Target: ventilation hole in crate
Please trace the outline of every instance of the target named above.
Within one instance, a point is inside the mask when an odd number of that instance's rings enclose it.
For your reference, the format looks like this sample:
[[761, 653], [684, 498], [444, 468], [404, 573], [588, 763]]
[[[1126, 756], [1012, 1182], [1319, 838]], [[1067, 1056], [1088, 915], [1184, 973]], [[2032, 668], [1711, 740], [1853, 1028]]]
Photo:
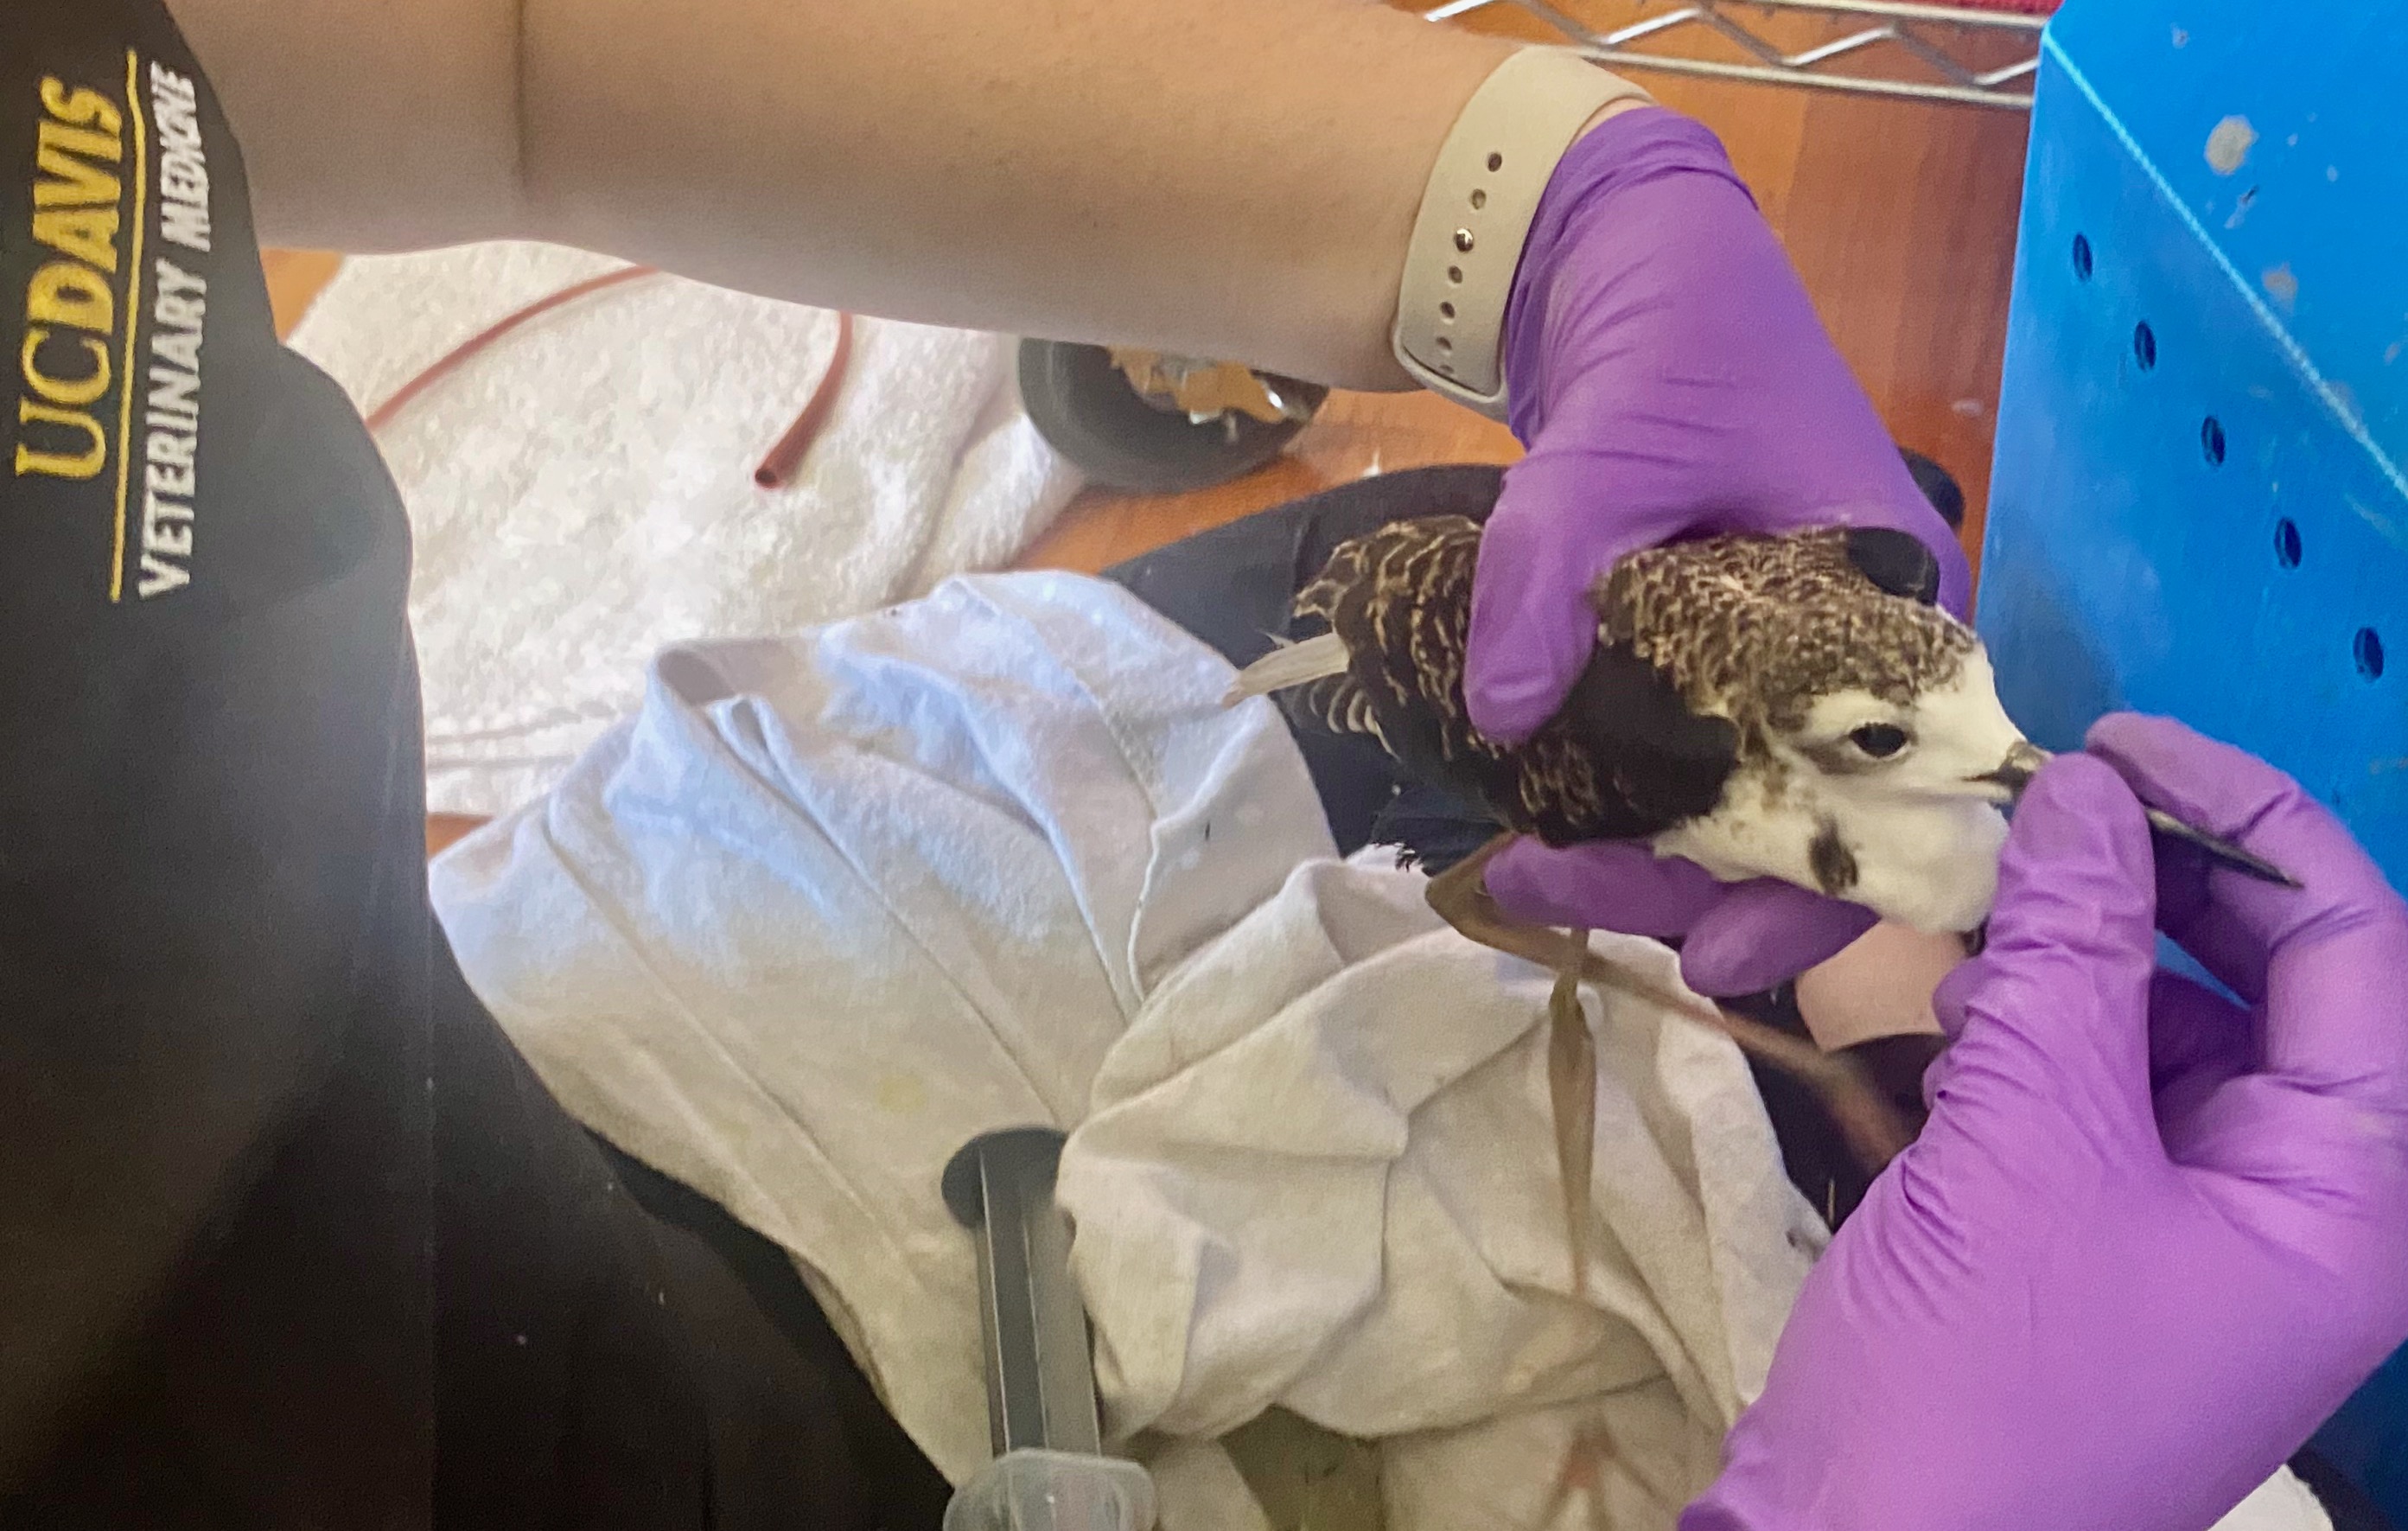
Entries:
[[2133, 349], [2139, 365], [2143, 371], [2153, 369], [2157, 362], [2157, 341], [2152, 328], [2145, 321], [2135, 325], [2133, 336]]
[[2286, 518], [2278, 521], [2275, 527], [2274, 543], [2278, 562], [2284, 568], [2295, 568], [2300, 564], [2302, 550], [2300, 535], [2295, 523]]
[[2215, 417], [2210, 416], [2204, 420], [2200, 432], [2201, 448], [2207, 462], [2212, 465], [2220, 465], [2226, 461], [2227, 444], [2224, 428]]
[[2072, 241], [2071, 255], [2073, 268], [2078, 280], [2088, 281], [2093, 274], [2093, 253], [2090, 244], [2086, 236], [2077, 233]]
[[2360, 628], [2356, 635], [2353, 646], [2356, 664], [2359, 673], [2369, 680], [2381, 679], [2385, 668], [2384, 646], [2378, 633], [2373, 628]]

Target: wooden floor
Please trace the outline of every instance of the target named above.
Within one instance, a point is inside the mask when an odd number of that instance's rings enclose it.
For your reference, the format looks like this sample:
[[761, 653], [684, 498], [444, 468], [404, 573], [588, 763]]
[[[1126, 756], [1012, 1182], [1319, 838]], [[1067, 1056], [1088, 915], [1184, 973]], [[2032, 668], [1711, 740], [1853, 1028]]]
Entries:
[[[1798, 265], [1824, 319], [1899, 440], [1941, 461], [1966, 489], [1968, 551], [1977, 551], [1985, 503], [2026, 132], [2022, 114], [1995, 108], [1923, 105], [1656, 74], [1637, 77], [1667, 105], [1697, 116], [1717, 131]], [[1504, 429], [1426, 394], [1337, 394], [1282, 460], [1233, 484], [1182, 495], [1135, 496], [1090, 490], [1023, 559], [1022, 565], [1093, 571], [1180, 537], [1372, 471], [1446, 462], [1511, 462], [1518, 450]], [[338, 265], [333, 256], [277, 250], [267, 264], [280, 323], [287, 332]], [[1563, 9], [1598, 29], [1643, 16], [1647, 0], [1555, 0]], [[1492, 5], [1457, 23], [1549, 39], [1526, 11]], [[1824, 40], [1837, 23], [1799, 14], [1766, 27], [1790, 48]], [[433, 825], [438, 838], [464, 826]]]

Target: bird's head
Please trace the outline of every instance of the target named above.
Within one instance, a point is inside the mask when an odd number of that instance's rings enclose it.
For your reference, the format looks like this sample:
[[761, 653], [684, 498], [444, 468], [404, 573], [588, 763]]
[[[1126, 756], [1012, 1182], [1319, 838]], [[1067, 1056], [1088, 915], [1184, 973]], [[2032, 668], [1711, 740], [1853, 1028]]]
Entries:
[[[1718, 739], [1719, 797], [1711, 809], [1654, 838], [1659, 851], [1689, 857], [1726, 880], [1774, 876], [1859, 904], [1894, 922], [1927, 931], [1971, 931], [1987, 916], [2006, 833], [2004, 813], [2050, 757], [2023, 736], [2001, 705], [1989, 658], [1974, 632], [1937, 606], [1938, 564], [1919, 541], [1900, 532], [1834, 528], [1779, 537], [1727, 537], [1656, 548], [1629, 556], [1612, 571], [1599, 603], [1601, 641], [1633, 648]], [[2212, 862], [2272, 883], [2298, 886], [2286, 873], [2241, 847], [2152, 807], [2144, 809], [2154, 831], [2203, 851]]]
[[1692, 709], [1734, 724], [1736, 763], [1715, 811], [1678, 832], [1666, 846], [1730, 878], [1775, 875], [1869, 907], [1919, 929], [1970, 929], [1986, 915], [2006, 826], [2001, 812], [2041, 759], [2002, 708], [1988, 657], [1973, 631], [1937, 606], [1938, 565], [1919, 542], [1901, 534], [1835, 529], [1780, 537], [1735, 537], [1670, 546], [1624, 561], [1603, 610], [1627, 614], [1627, 637], [1677, 683]]
[[[1903, 665], [1874, 655], [1859, 665], [1841, 665], [1827, 686], [1767, 708], [1758, 736], [1768, 766], [1762, 808], [1777, 840], [1805, 846], [1803, 870], [1819, 890], [1865, 905], [1895, 922], [1932, 932], [1971, 930], [1988, 916], [2006, 830], [2001, 808], [2013, 801], [2041, 757], [2008, 716], [1998, 696], [1993, 669], [1980, 641], [1942, 611], [1919, 606], [1897, 616], [1900, 628], [1929, 632], [1929, 642], [1907, 648], [1922, 658]], [[1825, 612], [1807, 618], [1807, 627], [1850, 628], [1848, 614]]]

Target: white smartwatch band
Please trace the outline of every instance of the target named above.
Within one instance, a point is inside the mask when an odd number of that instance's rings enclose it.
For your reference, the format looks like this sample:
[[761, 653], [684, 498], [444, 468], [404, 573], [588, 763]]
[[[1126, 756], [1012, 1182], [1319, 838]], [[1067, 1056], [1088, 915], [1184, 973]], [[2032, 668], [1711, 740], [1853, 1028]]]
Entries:
[[1507, 412], [1502, 351], [1505, 312], [1529, 227], [1555, 166], [1585, 123], [1614, 100], [1652, 100], [1642, 89], [1590, 63], [1576, 50], [1535, 47], [1519, 50], [1499, 66], [1470, 98], [1440, 150], [1419, 209], [1402, 279], [1392, 344], [1398, 361], [1419, 382], [1443, 395], [1499, 421]]

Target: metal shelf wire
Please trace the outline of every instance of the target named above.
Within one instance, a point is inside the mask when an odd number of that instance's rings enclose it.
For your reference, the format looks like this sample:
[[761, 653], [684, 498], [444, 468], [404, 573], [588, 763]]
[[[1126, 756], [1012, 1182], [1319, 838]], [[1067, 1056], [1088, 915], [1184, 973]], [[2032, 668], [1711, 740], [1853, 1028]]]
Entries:
[[[1493, 6], [1507, 6], [1534, 17], [1598, 63], [1624, 70], [1652, 70], [1870, 95], [2028, 111], [2044, 17], [1892, 0], [1694, 0], [1607, 32], [1594, 30], [1545, 0], [1452, 0], [1420, 13], [1428, 21], [1444, 21]], [[1749, 16], [1769, 19], [1780, 13], [1811, 13], [1865, 23], [1852, 32], [1801, 50], [1785, 50], [1748, 24]], [[1980, 68], [1959, 57], [1966, 40], [1974, 36], [2013, 38], [2014, 57], [2004, 64]], [[1937, 81], [1862, 70], [1885, 56], [1901, 64], [1911, 60], [1940, 77]], [[1716, 38], [1754, 62], [1740, 63], [1687, 52]], [[1674, 51], [1635, 49], [1643, 40]]]

